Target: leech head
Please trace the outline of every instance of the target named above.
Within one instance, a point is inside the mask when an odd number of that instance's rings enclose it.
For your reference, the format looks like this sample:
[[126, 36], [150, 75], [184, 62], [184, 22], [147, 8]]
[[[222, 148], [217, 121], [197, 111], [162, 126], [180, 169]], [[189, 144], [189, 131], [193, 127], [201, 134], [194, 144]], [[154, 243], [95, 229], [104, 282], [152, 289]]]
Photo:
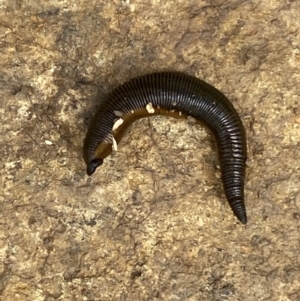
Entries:
[[91, 160], [91, 161], [87, 163], [87, 167], [86, 171], [89, 176], [93, 174], [96, 170], [97, 168], [103, 164], [103, 159], [95, 159]]

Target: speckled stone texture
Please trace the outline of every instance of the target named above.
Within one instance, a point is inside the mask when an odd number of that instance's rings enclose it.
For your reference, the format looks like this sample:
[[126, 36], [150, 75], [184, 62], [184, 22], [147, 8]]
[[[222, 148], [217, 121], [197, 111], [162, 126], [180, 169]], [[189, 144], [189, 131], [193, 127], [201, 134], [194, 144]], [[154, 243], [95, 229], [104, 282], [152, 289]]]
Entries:
[[[175, 1], [143, 0], [19, 1], [1, 0], [0, 5], [0, 151], [1, 155], [0, 230], [0, 300], [34, 300], [144, 301], [161, 300], [173, 301], [224, 300], [243, 301], [260, 300], [300, 301], [300, 51], [300, 0], [243, 1], [239, 0]], [[92, 177], [87, 177], [81, 152], [89, 118], [103, 95], [119, 84], [135, 76], [162, 70], [178, 70], [197, 76], [215, 86], [228, 96], [241, 116], [247, 132], [249, 156], [245, 191], [248, 216], [248, 226], [241, 225], [232, 214], [224, 195], [213, 137], [200, 126], [185, 121], [158, 117], [138, 121], [131, 128], [119, 146], [119, 151], [110, 156]]]

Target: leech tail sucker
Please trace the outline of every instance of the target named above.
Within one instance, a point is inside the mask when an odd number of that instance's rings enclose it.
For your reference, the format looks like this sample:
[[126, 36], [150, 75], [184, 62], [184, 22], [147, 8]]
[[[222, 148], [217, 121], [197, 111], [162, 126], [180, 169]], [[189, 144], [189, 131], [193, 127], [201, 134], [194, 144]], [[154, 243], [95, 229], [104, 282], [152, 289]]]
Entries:
[[180, 118], [192, 118], [203, 124], [214, 134], [217, 144], [220, 161], [223, 185], [226, 197], [235, 215], [243, 224], [247, 223], [246, 211], [244, 201], [244, 190], [245, 164], [247, 153], [245, 131], [240, 117], [227, 97], [217, 89], [205, 82], [192, 76], [177, 72], [159, 72], [135, 78], [121, 85], [108, 94], [101, 103], [90, 124], [84, 141], [83, 156], [86, 163], [88, 176], [93, 174], [103, 161], [112, 151], [113, 145], [115, 149], [128, 127], [136, 120], [145, 117], [156, 115], [165, 115]]

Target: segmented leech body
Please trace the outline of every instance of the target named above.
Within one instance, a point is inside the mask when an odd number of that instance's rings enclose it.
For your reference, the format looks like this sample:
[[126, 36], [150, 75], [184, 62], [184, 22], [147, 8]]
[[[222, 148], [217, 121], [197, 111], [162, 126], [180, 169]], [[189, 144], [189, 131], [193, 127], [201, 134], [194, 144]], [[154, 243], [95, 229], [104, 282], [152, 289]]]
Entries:
[[198, 122], [205, 125], [214, 135], [216, 140], [219, 154], [223, 185], [226, 197], [234, 213], [243, 224], [247, 223], [246, 211], [244, 203], [244, 184], [246, 153], [246, 144], [245, 131], [240, 118], [230, 101], [219, 90], [199, 79], [182, 73], [172, 72], [162, 72], [139, 77], [133, 79], [116, 88], [102, 101], [91, 122], [84, 143], [83, 156], [87, 166], [87, 174], [91, 176], [102, 163], [104, 159], [115, 149], [128, 127], [136, 120], [144, 117], [156, 115], [166, 115], [178, 118], [193, 118]]

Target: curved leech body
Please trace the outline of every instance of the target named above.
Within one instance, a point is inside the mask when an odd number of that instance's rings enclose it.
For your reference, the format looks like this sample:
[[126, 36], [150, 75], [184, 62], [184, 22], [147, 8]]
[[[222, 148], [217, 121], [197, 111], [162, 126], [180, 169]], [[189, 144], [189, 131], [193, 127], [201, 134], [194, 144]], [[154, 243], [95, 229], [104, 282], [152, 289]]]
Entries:
[[206, 126], [213, 134], [216, 140], [220, 161], [222, 180], [226, 197], [234, 213], [243, 224], [247, 223], [246, 211], [244, 203], [244, 189], [245, 163], [247, 154], [245, 132], [243, 125], [239, 116], [233, 106], [223, 93], [201, 80], [185, 74], [176, 72], [161, 72], [135, 78], [114, 89], [100, 104], [90, 124], [84, 143], [83, 156], [87, 166], [87, 174], [92, 175], [96, 169], [111, 152], [121, 139], [128, 127], [138, 119], [155, 115], [166, 115], [181, 118], [193, 117], [196, 121]]

